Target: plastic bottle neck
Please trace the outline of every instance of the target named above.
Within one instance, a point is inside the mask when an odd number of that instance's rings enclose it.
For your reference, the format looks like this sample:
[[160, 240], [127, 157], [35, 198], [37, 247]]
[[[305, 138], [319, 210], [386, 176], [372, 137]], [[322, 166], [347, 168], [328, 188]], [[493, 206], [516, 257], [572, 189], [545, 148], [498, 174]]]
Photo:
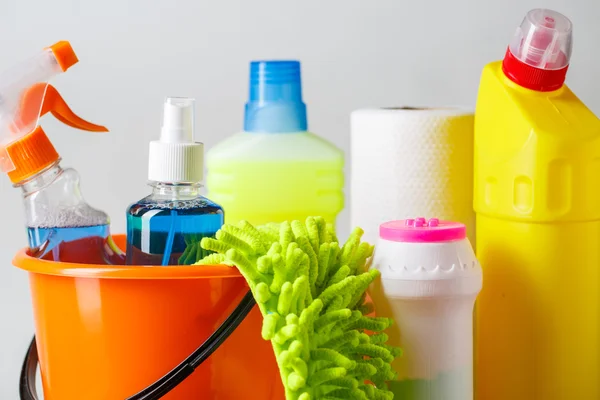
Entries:
[[265, 103], [250, 102], [246, 104], [245, 115], [244, 131], [254, 133], [294, 133], [307, 131], [306, 110], [306, 105], [291, 102]]
[[30, 194], [38, 191], [48, 186], [54, 182], [63, 172], [63, 170], [59, 164], [60, 160], [59, 160], [44, 170], [24, 181], [22, 181], [14, 185], [16, 187], [21, 187], [24, 196], [30, 195]]
[[302, 132], [307, 130], [307, 110], [302, 98], [302, 91], [300, 65], [299, 61], [253, 61], [250, 66], [249, 97], [245, 107], [244, 131], [256, 133], [285, 133]]
[[509, 48], [506, 52], [502, 65], [502, 69], [506, 77], [518, 85], [531, 90], [543, 92], [548, 92], [557, 90], [561, 88], [565, 82], [567, 71], [569, 66], [567, 65], [562, 68], [553, 70], [537, 68], [529, 65], [521, 61], [513, 55]]
[[153, 188], [153, 196], [163, 199], [176, 200], [187, 200], [196, 198], [200, 196], [201, 183], [181, 184], [175, 184], [160, 182], [150, 182], [150, 184]]

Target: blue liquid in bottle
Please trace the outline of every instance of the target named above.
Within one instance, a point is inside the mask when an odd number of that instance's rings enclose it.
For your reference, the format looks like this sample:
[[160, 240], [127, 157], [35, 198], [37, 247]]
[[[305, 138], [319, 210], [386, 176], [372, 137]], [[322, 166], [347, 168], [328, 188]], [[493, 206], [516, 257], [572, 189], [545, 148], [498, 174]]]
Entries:
[[110, 264], [119, 263], [110, 258], [110, 254], [106, 252], [107, 248], [106, 242], [109, 235], [109, 224], [101, 224], [103, 225], [85, 226], [59, 227], [29, 227], [28, 231], [29, 245], [32, 256], [52, 261], [75, 262], [80, 262], [85, 259], [87, 263], [97, 264]]
[[213, 237], [223, 224], [224, 220], [223, 208], [198, 194], [198, 186], [186, 185], [177, 186], [162, 184], [157, 184], [153, 194], [131, 205], [127, 210], [127, 265], [191, 265], [211, 253], [201, 248], [200, 241], [205, 237]]
[[47, 260], [74, 263], [123, 265], [126, 261], [122, 251], [115, 246], [111, 236], [109, 226], [110, 220], [107, 214], [92, 207], [83, 199], [79, 185], [79, 174], [71, 168], [62, 170], [58, 162], [27, 180], [19, 184], [23, 192], [27, 231], [31, 256]]

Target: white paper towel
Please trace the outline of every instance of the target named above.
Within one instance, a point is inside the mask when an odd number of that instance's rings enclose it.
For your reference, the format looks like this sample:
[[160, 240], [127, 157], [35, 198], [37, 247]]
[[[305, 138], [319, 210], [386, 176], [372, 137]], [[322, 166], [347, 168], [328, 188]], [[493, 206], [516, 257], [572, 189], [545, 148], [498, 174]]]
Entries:
[[351, 227], [358, 226], [365, 230], [364, 240], [374, 244], [377, 240], [379, 225], [385, 221], [416, 217], [437, 218], [461, 222], [466, 225], [469, 239], [475, 247], [475, 216], [473, 210], [473, 113], [465, 109], [444, 108], [436, 109], [406, 108], [359, 109], [351, 114]]

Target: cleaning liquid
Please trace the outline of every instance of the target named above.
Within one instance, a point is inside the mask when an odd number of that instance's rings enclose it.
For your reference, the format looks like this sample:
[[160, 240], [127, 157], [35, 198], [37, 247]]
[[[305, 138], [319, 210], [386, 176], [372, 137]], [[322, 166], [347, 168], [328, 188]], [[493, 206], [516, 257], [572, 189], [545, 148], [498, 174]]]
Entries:
[[322, 215], [328, 223], [335, 223], [336, 217], [343, 207], [344, 161], [343, 152], [327, 141], [307, 131], [306, 107], [302, 99], [300, 62], [295, 61], [255, 61], [250, 64], [249, 100], [246, 105], [244, 131], [233, 136], [216, 145], [207, 153], [207, 187], [209, 195], [226, 209], [228, 223], [234, 224], [244, 219], [255, 225], [288, 220], [304, 220], [309, 216]]
[[31, 250], [31, 254], [42, 259], [67, 262], [74, 262], [85, 259], [90, 263], [96, 264], [113, 263], [106, 258], [103, 249], [105, 241], [109, 234], [109, 227], [107, 223], [103, 225], [90, 226], [58, 227], [46, 228], [44, 227], [28, 228], [29, 245]]
[[214, 237], [224, 222], [223, 208], [199, 194], [203, 177], [203, 144], [193, 141], [194, 123], [194, 100], [186, 98], [167, 98], [164, 105], [164, 120], [160, 140], [151, 142], [150, 146], [149, 169], [148, 177], [153, 190], [152, 194], [129, 206], [127, 210], [127, 263], [134, 265], [191, 265], [211, 253], [201, 249], [200, 242], [203, 237]]
[[600, 121], [564, 83], [571, 53], [572, 24], [565, 16], [553, 11], [536, 9], [528, 13], [510, 45], [503, 61], [487, 64], [482, 74], [475, 116], [475, 197], [477, 254], [484, 272], [484, 286], [476, 304], [476, 397], [480, 400], [531, 400], [600, 399]]
[[78, 173], [72, 169], [61, 169], [60, 157], [39, 123], [39, 119], [49, 112], [66, 125], [88, 131], [108, 131], [105, 127], [87, 122], [73, 113], [55, 88], [47, 83], [50, 78], [65, 71], [78, 61], [69, 43], [63, 41], [55, 44], [31, 59], [3, 73], [0, 79], [0, 167], [6, 172], [15, 186], [22, 189], [30, 251], [33, 256], [55, 261], [106, 264], [124, 264], [124, 255], [113, 242], [109, 230], [110, 220], [106, 214], [89, 206], [82, 197]]

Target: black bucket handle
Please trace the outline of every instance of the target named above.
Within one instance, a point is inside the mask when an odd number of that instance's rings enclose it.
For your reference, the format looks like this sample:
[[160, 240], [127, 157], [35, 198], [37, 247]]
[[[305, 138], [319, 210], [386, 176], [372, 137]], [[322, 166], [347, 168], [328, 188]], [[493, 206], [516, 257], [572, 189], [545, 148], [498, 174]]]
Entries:
[[[141, 391], [124, 400], [158, 400], [169, 392], [185, 379], [223, 343], [240, 324], [256, 304], [251, 291], [248, 291], [236, 308], [210, 337], [182, 362], [168, 373], [158, 380]], [[34, 336], [28, 349], [21, 371], [19, 391], [21, 400], [38, 400], [36, 388], [36, 373], [38, 362], [38, 358], [36, 341]]]

